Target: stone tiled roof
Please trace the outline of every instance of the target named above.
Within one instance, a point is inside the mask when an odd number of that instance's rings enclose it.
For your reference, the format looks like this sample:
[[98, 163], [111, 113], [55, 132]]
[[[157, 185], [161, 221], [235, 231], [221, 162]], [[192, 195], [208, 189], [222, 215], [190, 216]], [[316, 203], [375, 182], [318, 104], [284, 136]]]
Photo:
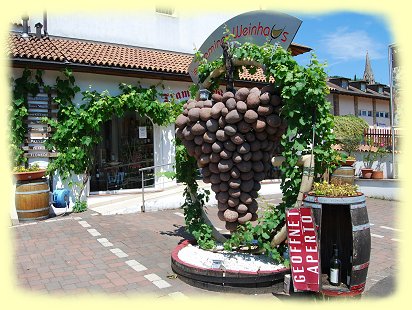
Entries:
[[381, 94], [370, 89], [367, 89], [366, 92], [359, 89], [350, 85], [349, 84], [348, 89], [343, 88], [329, 81], [326, 82], [326, 83], [332, 93], [338, 93], [346, 95], [354, 96], [369, 97], [373, 98], [374, 97], [380, 99], [388, 99], [389, 97], [389, 93], [385, 92]]
[[[161, 50], [159, 50], [115, 44], [48, 36], [50, 37], [37, 38], [32, 35], [26, 39], [22, 38], [19, 33], [10, 33], [7, 49], [8, 55], [13, 61], [26, 60], [35, 60], [62, 63], [69, 63], [100, 67], [135, 69], [146, 70], [156, 72], [164, 72], [188, 75], [188, 67], [195, 55]], [[264, 82], [265, 80], [262, 70], [258, 70], [257, 74], [251, 75], [246, 71], [240, 75], [241, 80]], [[297, 55], [311, 50], [308, 47], [292, 43], [291, 47], [292, 55]]]
[[266, 81], [265, 75], [264, 74], [263, 69], [259, 68], [258, 67], [254, 75], [250, 74], [246, 68], [242, 67], [243, 69], [243, 71], [239, 73], [239, 78], [243, 80], [247, 80], [257, 82], [262, 82], [262, 83]]
[[9, 36], [8, 53], [9, 57], [13, 59], [30, 59], [61, 62], [68, 62], [96, 66], [120, 67], [134, 69], [139, 69], [163, 72], [184, 73], [188, 73], [187, 69], [194, 55], [173, 52], [163, 51], [111, 44], [63, 38], [58, 38], [48, 37], [39, 39], [32, 36], [27, 39], [22, 38], [19, 34], [12, 34]]

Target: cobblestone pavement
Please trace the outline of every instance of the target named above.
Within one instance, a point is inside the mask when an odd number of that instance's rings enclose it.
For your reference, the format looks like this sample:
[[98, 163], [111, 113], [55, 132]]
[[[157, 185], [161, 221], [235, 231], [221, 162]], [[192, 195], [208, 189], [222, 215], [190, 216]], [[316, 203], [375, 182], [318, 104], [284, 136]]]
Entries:
[[[24, 290], [34, 291], [41, 294], [70, 295], [82, 293], [90, 294], [99, 293], [126, 296], [147, 296], [173, 298], [187, 298], [195, 296], [222, 296], [224, 293], [212, 292], [193, 287], [176, 278], [170, 266], [170, 255], [173, 249], [186, 238], [191, 238], [184, 230], [183, 210], [179, 209], [164, 211], [104, 216], [88, 211], [83, 213], [53, 218], [44, 221], [10, 227], [14, 240], [15, 270], [18, 286]], [[400, 241], [397, 236], [398, 227], [395, 216], [397, 207], [397, 202], [372, 199], [367, 199], [367, 203], [372, 235], [372, 252], [365, 294], [377, 283], [389, 276], [394, 277], [397, 263], [396, 249]], [[217, 220], [216, 208], [209, 208], [209, 214], [215, 225], [223, 230], [223, 223]], [[280, 201], [279, 195], [263, 197], [272, 203]], [[276, 299], [272, 294], [257, 295], [249, 298], [267, 298]]]

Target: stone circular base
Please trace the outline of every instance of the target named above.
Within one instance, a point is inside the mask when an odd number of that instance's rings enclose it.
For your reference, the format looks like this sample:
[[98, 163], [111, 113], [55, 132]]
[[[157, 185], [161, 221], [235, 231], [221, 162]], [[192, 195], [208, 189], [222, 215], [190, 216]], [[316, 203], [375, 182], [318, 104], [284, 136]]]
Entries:
[[183, 281], [193, 286], [208, 290], [224, 292], [235, 292], [245, 294], [262, 294], [266, 293], [279, 292], [283, 291], [283, 283], [284, 275], [290, 273], [290, 269], [285, 267], [274, 270], [255, 271], [257, 272], [238, 270], [225, 270], [221, 268], [207, 268], [196, 266], [187, 262], [183, 261], [179, 257], [179, 251], [189, 245], [189, 241], [186, 240], [175, 248], [171, 256], [171, 265], [172, 269], [179, 277]]

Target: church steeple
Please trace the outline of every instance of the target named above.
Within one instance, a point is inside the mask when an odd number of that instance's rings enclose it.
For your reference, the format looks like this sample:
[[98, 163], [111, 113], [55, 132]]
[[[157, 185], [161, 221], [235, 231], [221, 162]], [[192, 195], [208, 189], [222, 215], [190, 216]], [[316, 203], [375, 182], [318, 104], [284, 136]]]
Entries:
[[369, 58], [368, 51], [366, 53], [366, 57], [365, 68], [363, 78], [369, 85], [371, 84], [375, 84], [375, 81], [373, 73], [370, 62]]

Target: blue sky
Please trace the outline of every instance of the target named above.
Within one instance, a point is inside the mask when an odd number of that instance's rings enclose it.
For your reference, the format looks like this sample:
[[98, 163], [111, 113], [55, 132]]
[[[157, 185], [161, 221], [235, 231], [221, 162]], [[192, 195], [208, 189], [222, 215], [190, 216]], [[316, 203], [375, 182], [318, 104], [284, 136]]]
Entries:
[[[338, 75], [353, 79], [355, 74], [358, 79], [362, 78], [365, 66], [365, 59], [366, 51], [368, 51], [374, 76], [376, 81], [385, 84], [389, 85], [388, 52], [388, 45], [393, 43], [393, 36], [390, 25], [383, 16], [368, 14], [363, 14], [348, 12], [340, 12], [320, 14], [301, 14], [294, 12], [289, 12], [289, 14], [298, 18], [303, 21], [293, 41], [297, 43], [311, 47], [321, 62], [327, 62], [327, 66], [326, 70], [329, 76]], [[306, 53], [295, 58], [301, 65], [306, 65], [309, 63], [310, 53]]]

